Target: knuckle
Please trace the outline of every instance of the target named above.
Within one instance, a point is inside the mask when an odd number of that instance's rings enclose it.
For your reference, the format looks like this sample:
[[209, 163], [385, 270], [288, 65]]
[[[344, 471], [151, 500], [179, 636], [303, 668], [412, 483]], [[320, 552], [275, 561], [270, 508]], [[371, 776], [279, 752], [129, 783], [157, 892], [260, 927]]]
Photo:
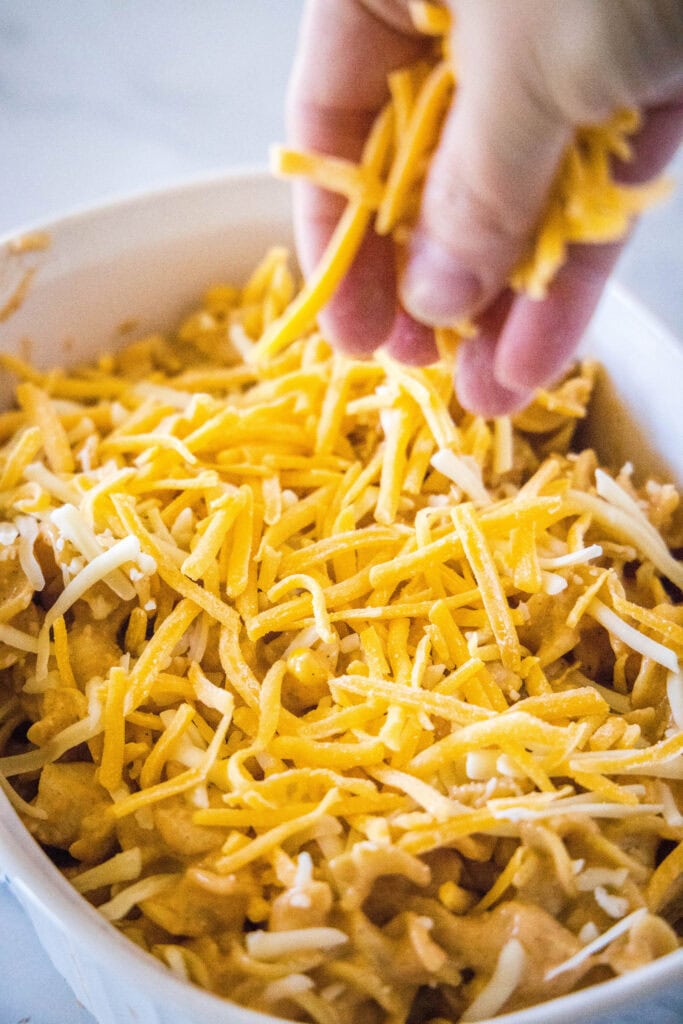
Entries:
[[425, 199], [422, 212], [432, 232], [445, 244], [456, 242], [459, 248], [463, 245], [489, 253], [492, 245], [508, 247], [518, 247], [526, 241], [531, 229], [528, 212], [523, 210], [522, 206], [505, 201], [505, 191], [487, 186], [482, 176], [467, 176], [455, 173], [446, 174], [440, 173], [433, 176], [425, 193]]

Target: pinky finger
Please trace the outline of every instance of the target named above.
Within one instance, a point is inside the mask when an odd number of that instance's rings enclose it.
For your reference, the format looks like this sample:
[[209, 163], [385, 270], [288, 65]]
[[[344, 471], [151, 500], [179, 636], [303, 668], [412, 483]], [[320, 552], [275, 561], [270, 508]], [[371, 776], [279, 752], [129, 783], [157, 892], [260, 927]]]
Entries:
[[557, 274], [546, 299], [540, 302], [522, 295], [515, 298], [497, 343], [493, 367], [495, 378], [499, 384], [513, 391], [527, 390], [544, 385], [559, 375], [573, 354], [598, 302], [608, 277], [621, 251], [623, 243], [597, 246], [580, 245], [572, 246], [567, 261]]

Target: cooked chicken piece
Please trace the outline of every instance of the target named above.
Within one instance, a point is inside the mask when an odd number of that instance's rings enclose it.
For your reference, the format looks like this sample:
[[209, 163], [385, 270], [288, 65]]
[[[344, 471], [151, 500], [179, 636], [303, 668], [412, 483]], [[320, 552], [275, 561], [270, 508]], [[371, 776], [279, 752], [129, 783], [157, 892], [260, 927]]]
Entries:
[[85, 717], [87, 713], [87, 701], [83, 693], [71, 687], [47, 690], [42, 699], [42, 715], [28, 730], [27, 737], [30, 742], [40, 747], [44, 746], [49, 740], [63, 729]]
[[411, 911], [404, 911], [397, 915], [383, 928], [373, 925], [361, 911], [355, 910], [348, 913], [344, 930], [350, 935], [353, 952], [351, 962], [369, 966], [378, 980], [376, 990], [369, 992], [381, 1006], [393, 1013], [406, 1014], [419, 988], [424, 985], [430, 986], [438, 983], [457, 986], [461, 980], [460, 970], [434, 938], [431, 919]]
[[545, 980], [546, 973], [577, 953], [582, 946], [576, 936], [540, 907], [511, 900], [500, 905], [492, 911], [477, 915], [457, 918], [451, 915], [435, 900], [417, 898], [411, 902], [411, 909], [433, 920], [432, 939], [448, 953], [452, 963], [462, 968], [467, 968], [490, 977], [495, 969], [501, 950], [510, 938], [515, 938], [523, 945], [527, 958], [522, 980], [505, 1010], [532, 1004], [567, 993], [592, 966], [591, 960], [574, 969], [564, 972], [549, 982]]
[[649, 915], [633, 926], [628, 934], [610, 945], [601, 958], [605, 962], [618, 974], [622, 974], [642, 966], [677, 949], [679, 944], [675, 931], [660, 917]]
[[252, 893], [252, 886], [237, 878], [221, 879], [224, 884], [220, 892], [211, 890], [197, 883], [189, 872], [169, 889], [143, 902], [141, 906], [146, 915], [172, 935], [196, 937], [238, 931], [242, 929], [249, 899]]
[[[118, 664], [123, 653], [116, 640], [117, 632], [120, 623], [118, 616], [113, 616], [103, 622], [96, 622], [92, 620], [86, 607], [79, 604], [74, 622], [69, 631], [69, 649], [72, 669], [77, 682], [82, 688], [95, 676], [105, 676], [111, 667]], [[126, 606], [122, 610], [125, 616]]]
[[311, 879], [305, 886], [295, 886], [286, 890], [273, 901], [269, 922], [270, 931], [279, 931], [309, 927], [324, 926], [328, 924], [328, 916], [333, 904], [332, 891], [327, 883]]
[[48, 763], [42, 770], [35, 806], [46, 813], [46, 820], [31, 819], [26, 822], [27, 826], [38, 841], [46, 845], [66, 850], [78, 860], [95, 861], [105, 858], [112, 850], [114, 837], [114, 819], [106, 812], [111, 802], [109, 795], [96, 781], [96, 766], [86, 762]]
[[381, 876], [394, 875], [403, 876], [416, 886], [424, 887], [430, 882], [430, 871], [427, 865], [414, 856], [395, 847], [386, 848], [372, 842], [358, 842], [350, 851], [335, 858], [329, 864], [330, 872], [341, 895], [341, 906], [349, 910], [361, 907], [365, 899], [369, 896], [374, 883]]
[[0, 546], [0, 623], [7, 623], [29, 606], [33, 597], [34, 591], [19, 562], [18, 541], [12, 545]]
[[181, 797], [171, 797], [155, 805], [153, 811], [154, 825], [169, 849], [184, 856], [195, 856], [220, 847], [225, 839], [225, 833], [220, 829], [198, 826], [193, 823], [192, 818], [194, 811]]

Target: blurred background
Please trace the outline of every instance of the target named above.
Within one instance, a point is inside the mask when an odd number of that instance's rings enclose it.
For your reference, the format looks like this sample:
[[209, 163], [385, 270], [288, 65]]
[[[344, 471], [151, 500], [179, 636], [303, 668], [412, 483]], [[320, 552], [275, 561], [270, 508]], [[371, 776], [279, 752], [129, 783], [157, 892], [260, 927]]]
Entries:
[[[265, 165], [270, 142], [284, 139], [283, 105], [303, 0], [0, 0], [0, 128], [1, 150], [0, 235], [81, 205], [190, 178], [218, 174], [227, 167]], [[30, 924], [4, 886], [0, 866], [0, 1024], [92, 1024], [92, 1018], [77, 1004], [41, 952]], [[643, 219], [617, 269], [616, 277], [676, 334], [683, 338], [683, 188], [679, 187], [670, 200]], [[673, 177], [683, 180], [683, 150], [670, 167]]]

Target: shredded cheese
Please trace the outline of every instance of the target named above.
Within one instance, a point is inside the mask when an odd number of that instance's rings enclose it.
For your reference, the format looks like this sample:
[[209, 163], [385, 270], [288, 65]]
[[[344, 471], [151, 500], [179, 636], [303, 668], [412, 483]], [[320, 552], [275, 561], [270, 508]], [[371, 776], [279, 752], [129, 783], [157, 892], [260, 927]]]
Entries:
[[133, 907], [163, 891], [173, 882], [174, 876], [167, 873], [147, 877], [125, 888], [110, 900], [98, 907], [99, 912], [106, 918], [111, 921], [119, 920], [129, 912]]
[[110, 550], [103, 552], [86, 565], [64, 589], [45, 617], [38, 639], [39, 648], [36, 674], [40, 679], [46, 675], [49, 652], [49, 631], [54, 622], [61, 617], [96, 583], [124, 564], [135, 560], [140, 553], [139, 541], [134, 537], [128, 537], [116, 543]]
[[546, 973], [546, 981], [550, 981], [562, 974], [575, 969], [595, 954], [607, 946], [617, 938], [629, 931], [646, 917], [648, 912], [646, 908], [640, 908], [627, 916], [623, 918], [615, 925], [584, 946], [577, 954]]
[[[216, 285], [170, 340], [150, 337], [71, 374], [19, 370], [33, 388], [4, 427], [0, 454], [0, 785], [39, 842], [69, 854], [68, 876], [115, 926], [178, 973], [245, 1005], [320, 1020], [419, 1021], [424, 993], [453, 992], [469, 1019], [546, 999], [559, 956], [558, 991], [583, 985], [598, 947], [605, 965], [618, 962], [607, 947], [636, 921], [629, 909], [645, 904], [657, 919], [655, 945], [638, 933], [647, 960], [676, 945], [667, 921], [678, 897], [683, 821], [682, 618], [662, 579], [677, 580], [675, 490], [634, 486], [636, 510], [594, 474], [595, 455], [570, 452], [570, 436], [588, 401], [594, 369], [584, 365], [517, 418], [488, 423], [458, 408], [449, 364], [407, 369], [384, 355], [367, 363], [332, 354], [302, 298], [302, 325], [284, 342], [293, 283], [281, 248], [268, 254], [244, 287]], [[59, 450], [47, 455], [38, 411], [58, 418], [78, 473]], [[409, 121], [425, 70], [393, 83]], [[559, 885], [565, 909], [555, 920], [547, 911], [547, 889]], [[586, 924], [613, 916], [619, 928], [599, 937]], [[360, 183], [351, 202], [371, 204]], [[89, 459], [76, 458], [86, 437]]]
[[269, 961], [303, 951], [335, 948], [348, 942], [348, 936], [342, 931], [336, 928], [318, 927], [271, 933], [263, 931], [256, 931], [249, 934], [246, 940], [247, 952], [257, 959]]
[[663, 666], [673, 673], [678, 672], [678, 659], [673, 651], [656, 641], [652, 640], [627, 624], [598, 599], [594, 597], [589, 606], [588, 611], [599, 623], [628, 646]]
[[504, 945], [498, 958], [494, 972], [486, 986], [469, 1006], [461, 1018], [464, 1021], [476, 1021], [496, 1015], [519, 984], [526, 964], [527, 957], [523, 945], [513, 937]]
[[21, 515], [16, 518], [15, 523], [20, 538], [19, 547], [19, 559], [21, 568], [35, 591], [41, 591], [45, 585], [45, 580], [43, 572], [34, 552], [34, 546], [38, 537], [39, 529], [38, 521], [30, 516]]
[[139, 847], [131, 847], [93, 868], [83, 871], [71, 881], [78, 892], [86, 893], [108, 885], [117, 884], [138, 878], [142, 870], [142, 862], [141, 851]]

